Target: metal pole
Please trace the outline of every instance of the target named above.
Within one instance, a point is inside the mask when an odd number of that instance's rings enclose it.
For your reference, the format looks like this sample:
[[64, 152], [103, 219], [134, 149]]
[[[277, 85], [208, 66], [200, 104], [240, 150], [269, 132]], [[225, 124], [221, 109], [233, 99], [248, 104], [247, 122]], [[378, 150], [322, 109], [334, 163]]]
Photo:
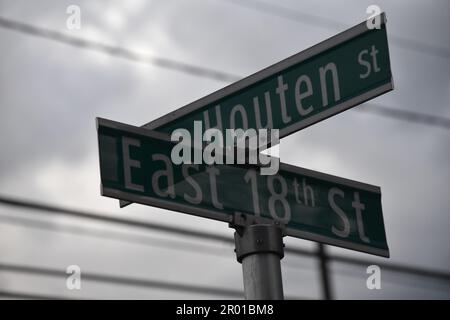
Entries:
[[283, 233], [281, 227], [271, 224], [256, 224], [243, 227], [236, 227], [235, 237], [236, 253], [238, 262], [242, 263], [243, 276], [245, 299], [252, 300], [281, 300], [284, 298], [283, 293], [282, 279], [280, 261], [284, 255]]
[[320, 243], [318, 243], [318, 255], [320, 263], [321, 281], [322, 285], [322, 289], [323, 299], [327, 300], [331, 300], [333, 299], [332, 294], [330, 277], [328, 265], [328, 261], [329, 259], [324, 245]]

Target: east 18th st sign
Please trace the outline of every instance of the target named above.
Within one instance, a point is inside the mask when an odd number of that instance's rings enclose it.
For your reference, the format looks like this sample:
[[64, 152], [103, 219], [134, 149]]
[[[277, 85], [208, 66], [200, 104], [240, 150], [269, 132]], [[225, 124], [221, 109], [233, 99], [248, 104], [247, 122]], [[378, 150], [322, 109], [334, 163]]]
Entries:
[[220, 129], [274, 128], [279, 129], [281, 138], [341, 112], [393, 89], [385, 21], [385, 13], [380, 16], [381, 28], [369, 30], [364, 22], [308, 49], [179, 109], [149, 123], [143, 127], [161, 132], [169, 133], [178, 128], [184, 128], [193, 132], [194, 121], [202, 121], [204, 128], [216, 127]]
[[330, 244], [382, 256], [390, 256], [386, 240], [381, 205], [381, 190], [377, 187], [292, 166], [281, 164], [278, 174], [271, 176], [262, 176], [258, 174], [258, 168], [229, 165], [173, 165], [170, 156], [172, 145], [166, 135], [153, 131], [103, 119], [97, 119], [102, 189], [102, 195], [182, 212], [227, 222], [231, 222], [242, 214], [284, 224], [286, 235]]

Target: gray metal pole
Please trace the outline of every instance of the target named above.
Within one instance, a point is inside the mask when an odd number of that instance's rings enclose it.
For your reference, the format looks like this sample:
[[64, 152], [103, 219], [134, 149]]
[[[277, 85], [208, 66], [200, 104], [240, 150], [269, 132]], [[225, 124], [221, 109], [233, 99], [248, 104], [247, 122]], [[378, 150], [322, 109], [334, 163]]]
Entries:
[[284, 298], [283, 293], [282, 279], [280, 261], [284, 255], [284, 245], [282, 240], [283, 236], [281, 227], [271, 224], [256, 224], [243, 227], [236, 227], [235, 238], [237, 260], [242, 263], [245, 299], [252, 300], [281, 300]]
[[330, 275], [328, 264], [329, 257], [327, 255], [325, 246], [321, 243], [317, 243], [318, 249], [318, 256], [320, 264], [321, 281], [322, 285], [323, 299], [328, 300], [333, 300], [331, 284]]

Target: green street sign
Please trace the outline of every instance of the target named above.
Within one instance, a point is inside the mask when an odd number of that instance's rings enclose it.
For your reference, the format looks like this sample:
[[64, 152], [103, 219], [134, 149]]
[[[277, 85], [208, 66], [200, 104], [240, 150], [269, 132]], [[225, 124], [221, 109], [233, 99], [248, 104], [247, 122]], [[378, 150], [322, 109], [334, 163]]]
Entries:
[[386, 20], [384, 12], [380, 17], [380, 29], [368, 29], [365, 21], [335, 36], [269, 67], [144, 125], [145, 128], [167, 133], [179, 128], [188, 129], [192, 134], [194, 121], [201, 121], [205, 129], [215, 127], [221, 130], [229, 129], [266, 128], [279, 129], [281, 138], [346, 110], [393, 89], [386, 29]]
[[98, 118], [97, 125], [100, 158], [101, 188], [102, 195], [114, 198], [158, 207], [231, 223], [236, 223], [252, 219], [256, 222], [268, 222], [282, 225], [286, 235], [325, 243], [381, 256], [389, 257], [382, 213], [380, 188], [374, 186], [329, 175], [281, 163], [278, 174], [269, 176], [259, 175], [259, 166], [173, 164], [171, 160], [171, 150], [174, 145], [166, 134]]

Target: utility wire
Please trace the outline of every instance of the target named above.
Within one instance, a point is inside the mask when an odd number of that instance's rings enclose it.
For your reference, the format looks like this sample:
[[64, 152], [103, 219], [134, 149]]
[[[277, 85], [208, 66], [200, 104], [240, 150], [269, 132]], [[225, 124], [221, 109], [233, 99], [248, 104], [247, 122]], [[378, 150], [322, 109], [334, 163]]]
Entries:
[[219, 235], [214, 233], [210, 233], [183, 228], [170, 226], [163, 224], [134, 220], [130, 220], [109, 216], [111, 215], [98, 214], [56, 206], [27, 201], [18, 200], [11, 198], [0, 196], [0, 203], [11, 206], [22, 208], [26, 208], [45, 212], [56, 215], [63, 215], [91, 220], [112, 223], [110, 224], [122, 225], [144, 229], [170, 233], [195, 238], [199, 238], [222, 242], [228, 242], [233, 241], [228, 237]]
[[418, 112], [384, 106], [379, 104], [373, 103], [366, 103], [355, 109], [357, 110], [370, 113], [377, 115], [408, 122], [412, 122], [436, 127], [440, 127], [444, 129], [450, 130], [450, 118], [441, 117]]
[[[21, 208], [25, 208], [35, 210], [34, 213], [43, 212], [58, 215], [63, 215], [80, 218], [120, 225], [124, 225], [144, 229], [170, 233], [189, 237], [193, 238], [197, 238], [221, 242], [225, 244], [234, 244], [234, 240], [227, 236], [224, 236], [213, 233], [178, 227], [168, 226], [164, 224], [133, 220], [111, 217], [110, 215], [98, 214], [71, 209], [63, 207], [38, 203], [36, 202], [20, 200], [8, 197], [0, 196], [0, 204]], [[285, 248], [285, 252], [308, 256], [315, 256], [315, 253], [301, 248]]]
[[[97, 232], [84, 228], [79, 227], [73, 228], [55, 228], [55, 225], [44, 221], [38, 221], [34, 219], [25, 219], [21, 217], [0, 216], [0, 221], [28, 227], [36, 228], [53, 231], [71, 232], [75, 234], [89, 235], [97, 238], [101, 238], [110, 240], [129, 241], [137, 244], [141, 244], [178, 250], [188, 250], [195, 253], [202, 254], [207, 254], [225, 258], [226, 256], [215, 248], [208, 248], [208, 251], [204, 251], [204, 246], [192, 246], [181, 241], [170, 241], [166, 244], [166, 240], [143, 237], [127, 237], [130, 235], [116, 232], [111, 233]], [[390, 282], [413, 287], [417, 286], [417, 283], [411, 283], [411, 278], [404, 278], [390, 277], [387, 273]], [[29, 296], [21, 294], [12, 294], [9, 298], [28, 299], [59, 299], [55, 297], [33, 296]], [[333, 271], [339, 275], [348, 276], [353, 278], [362, 276], [360, 273], [346, 269]], [[437, 290], [447, 292], [450, 290], [447, 284], [439, 282], [440, 286], [421, 284], [431, 290]], [[305, 270], [305, 266], [296, 264], [291, 261], [287, 261], [285, 266], [298, 269], [299, 267]], [[0, 296], [8, 297], [8, 295], [3, 295], [0, 290]], [[352, 265], [355, 267], [362, 267], [359, 265]]]
[[65, 298], [58, 296], [52, 296], [44, 294], [38, 294], [32, 293], [22, 292], [7, 290], [0, 290], [0, 297], [14, 299], [36, 300], [71, 300], [75, 298]]
[[[32, 209], [32, 213], [47, 212], [54, 214], [58, 213], [70, 216], [115, 224], [167, 232], [202, 239], [207, 239], [224, 243], [234, 243], [231, 238], [207, 232], [193, 230], [185, 228], [169, 227], [163, 224], [151, 223], [134, 220], [129, 220], [117, 218], [113, 218], [104, 214], [94, 214], [56, 206], [42, 204], [34, 202], [21, 200], [0, 196], [0, 204], [21, 208]], [[387, 263], [365, 259], [349, 257], [344, 256], [327, 254], [327, 260], [354, 265], [367, 266], [375, 264], [383, 269], [401, 273], [405, 273], [442, 280], [450, 281], [450, 273], [431, 270], [423, 268], [412, 267], [401, 264]], [[290, 254], [302, 256], [318, 257], [318, 252], [298, 248], [285, 248], [285, 252]]]
[[[139, 287], [151, 289], [157, 289], [171, 291], [183, 292], [212, 295], [222, 297], [228, 297], [238, 299], [242, 299], [244, 295], [243, 291], [225, 288], [188, 284], [181, 284], [179, 283], [155, 280], [108, 275], [87, 272], [83, 271], [80, 277], [84, 280], [103, 283]], [[60, 270], [52, 268], [31, 266], [20, 265], [4, 263], [0, 262], [0, 271], [29, 274], [54, 277], [67, 278], [68, 274], [64, 270]], [[287, 296], [286, 299], [290, 299], [297, 300], [306, 298], [295, 296]]]
[[[109, 45], [90, 40], [79, 38], [59, 32], [0, 17], [0, 27], [26, 34], [60, 42], [77, 47], [102, 52], [108, 55], [127, 59], [136, 62], [142, 62], [164, 68], [196, 76], [228, 83], [236, 81], [244, 77], [228, 73], [181, 62], [165, 58], [144, 56], [127, 48]], [[385, 117], [447, 129], [449, 128], [450, 119], [441, 117], [394, 108], [377, 104], [371, 104], [376, 106], [380, 110], [374, 110], [370, 108], [357, 109], [362, 110], [377, 114]], [[246, 3], [244, 1], [238, 3]]]
[[[274, 3], [269, 3], [257, 0], [226, 0], [225, 3], [237, 5], [252, 10], [293, 21], [297, 23], [308, 24], [317, 27], [329, 29], [340, 29], [349, 27], [349, 25], [333, 19], [303, 12]], [[419, 41], [395, 35], [388, 35], [393, 40], [393, 44], [406, 49], [444, 58], [450, 58], [450, 48], [433, 45], [429, 45]]]
[[[419, 278], [414, 275], [413, 278], [409, 274], [398, 277], [398, 273], [389, 272], [385, 273], [383, 269], [381, 269], [383, 279], [383, 283], [394, 283], [401, 286], [405, 286], [418, 289], [446, 292], [446, 293], [450, 293], [450, 286], [448, 282], [434, 281], [436, 282], [423, 281], [419, 281], [425, 279], [421, 277]], [[362, 279], [367, 278], [366, 267], [363, 267], [354, 265], [353, 267], [358, 267], [357, 270], [350, 268], [347, 264], [344, 268], [333, 268], [333, 274], [335, 275], [347, 277], [352, 278], [357, 278]]]
[[89, 40], [69, 35], [56, 31], [34, 26], [32, 25], [0, 17], [0, 27], [35, 36], [63, 43], [77, 47], [96, 51], [100, 51], [106, 54], [130, 60], [149, 64], [164, 68], [183, 72], [195, 76], [203, 77], [225, 82], [230, 82], [235, 81], [241, 77], [225, 72], [219, 71], [162, 57], [152, 56], [145, 56], [126, 48]]
[[179, 251], [189, 251], [198, 254], [206, 254], [221, 257], [227, 257], [226, 251], [232, 252], [231, 245], [229, 250], [215, 246], [214, 247], [198, 243], [152, 237], [108, 230], [98, 230], [79, 226], [67, 225], [62, 226], [44, 221], [16, 216], [10, 216], [0, 215], [0, 223], [37, 229], [54, 232], [62, 232], [79, 236], [89, 236], [106, 240], [113, 240], [122, 242], [168, 249]]
[[[116, 276], [85, 272], [83, 271], [81, 276], [83, 280], [113, 284], [156, 289], [162, 289], [172, 291], [180, 291], [192, 293], [205, 294], [220, 296], [225, 296], [235, 298], [243, 298], [243, 292], [239, 290], [187, 284], [183, 284], [163, 281], [135, 278]], [[19, 273], [26, 273], [35, 275], [67, 278], [68, 274], [63, 270], [40, 267], [15, 265], [11, 264], [0, 263], [0, 270], [3, 271]]]
[[[181, 251], [204, 255], [208, 255], [223, 258], [229, 258], [233, 253], [232, 241], [225, 247], [214, 245], [208, 245], [197, 243], [187, 242], [183, 239], [177, 240], [165, 239], [108, 230], [98, 230], [90, 228], [75, 226], [62, 226], [36, 219], [32, 219], [16, 216], [12, 216], [0, 215], [0, 224], [6, 224], [55, 232], [62, 232], [80, 236], [90, 236], [99, 239], [118, 241], [126, 243], [130, 243], [168, 249], [177, 251]], [[290, 268], [303, 269], [310, 271], [312, 270], [304, 264], [292, 261], [286, 261], [285, 266]], [[309, 258], [314, 258], [314, 254]]]
[[411, 267], [410, 266], [397, 264], [376, 262], [371, 260], [358, 258], [358, 259], [342, 256], [338, 256], [334, 255], [330, 256], [330, 260], [351, 265], [359, 266], [363, 266], [378, 265], [382, 269], [388, 270], [394, 272], [411, 274], [417, 276], [434, 278], [447, 281], [450, 281], [450, 273], [431, 270], [423, 268]]

